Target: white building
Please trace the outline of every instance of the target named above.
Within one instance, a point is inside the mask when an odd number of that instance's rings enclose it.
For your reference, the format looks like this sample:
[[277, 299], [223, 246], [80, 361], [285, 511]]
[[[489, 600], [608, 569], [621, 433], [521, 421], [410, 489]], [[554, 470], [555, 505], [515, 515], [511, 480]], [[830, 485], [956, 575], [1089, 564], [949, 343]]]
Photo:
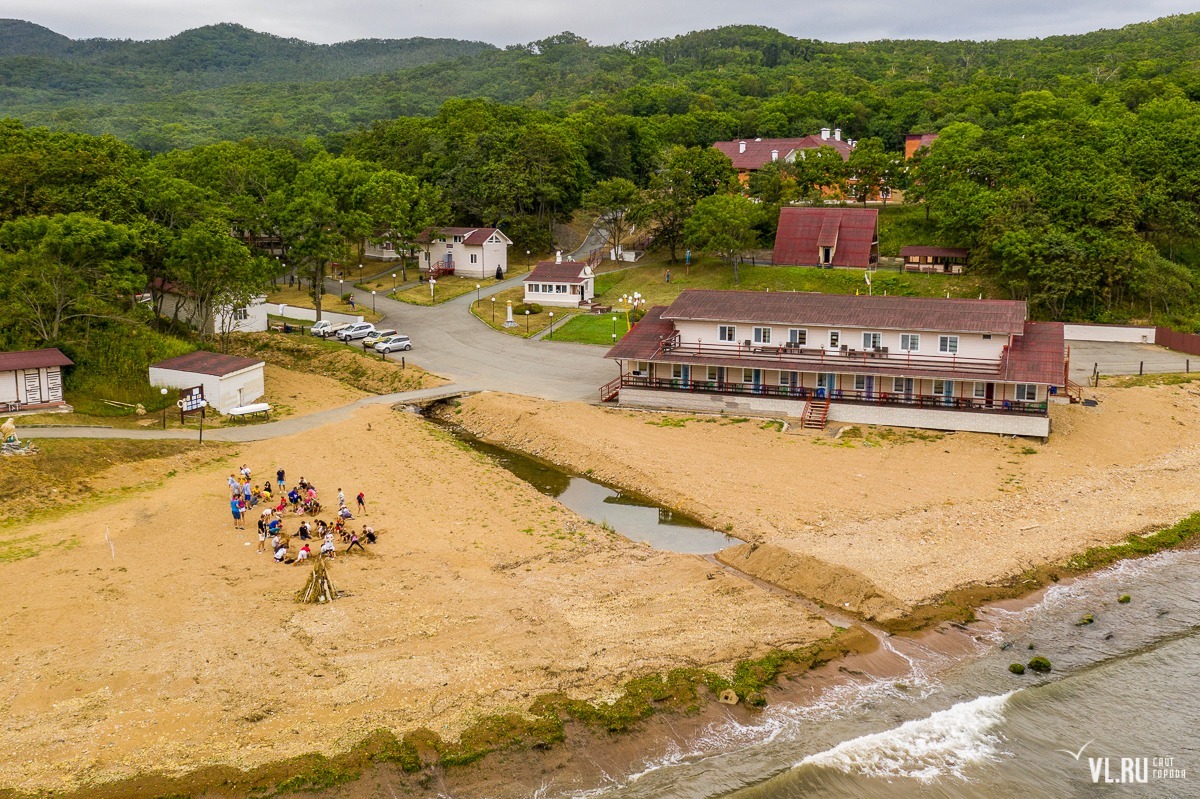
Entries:
[[268, 329], [268, 311], [265, 295], [254, 296], [247, 305], [218, 304], [214, 306], [211, 318], [205, 320], [200, 318], [196, 302], [177, 287], [166, 283], [162, 288], [162, 314], [169, 318], [177, 318], [207, 336], [233, 332], [260, 332]]
[[434, 277], [449, 274], [475, 278], [494, 277], [498, 267], [503, 275], [508, 272], [507, 253], [512, 241], [496, 228], [448, 227], [423, 231], [416, 240], [421, 252], [420, 268]]
[[524, 303], [535, 303], [545, 306], [577, 307], [592, 301], [595, 293], [595, 278], [591, 267], [584, 263], [543, 261], [539, 263], [523, 280], [524, 292]]
[[62, 367], [74, 365], [72, 361], [55, 347], [37, 350], [0, 353], [0, 411], [11, 413], [24, 411], [51, 412], [69, 412], [73, 409], [63, 399]]
[[264, 395], [264, 363], [253, 359], [204, 351], [196, 352], [164, 360], [149, 366], [149, 380], [152, 386], [181, 389], [203, 386], [205, 400], [220, 413], [228, 413], [231, 409], [253, 403]]
[[1026, 303], [1018, 301], [940, 299], [769, 292], [685, 290], [670, 307], [655, 306], [607, 356], [617, 361], [622, 374], [601, 390], [601, 398], [639, 407], [798, 418], [805, 427], [823, 427], [827, 421], [999, 433], [1045, 437], [1050, 433], [1049, 402], [1068, 400], [1068, 363], [1062, 323], [1028, 322]]

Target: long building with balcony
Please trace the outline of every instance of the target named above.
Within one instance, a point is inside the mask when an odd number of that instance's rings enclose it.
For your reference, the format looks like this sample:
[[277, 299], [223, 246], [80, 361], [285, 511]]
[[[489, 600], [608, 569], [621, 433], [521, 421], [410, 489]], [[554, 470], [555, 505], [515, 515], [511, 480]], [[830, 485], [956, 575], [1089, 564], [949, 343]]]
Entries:
[[669, 306], [656, 306], [606, 355], [617, 363], [620, 375], [600, 389], [601, 400], [639, 408], [795, 418], [807, 427], [823, 427], [827, 421], [1046, 437], [1050, 431], [1049, 404], [1069, 401], [1069, 356], [1061, 323], [1028, 321], [1026, 302], [769, 292], [686, 290]]

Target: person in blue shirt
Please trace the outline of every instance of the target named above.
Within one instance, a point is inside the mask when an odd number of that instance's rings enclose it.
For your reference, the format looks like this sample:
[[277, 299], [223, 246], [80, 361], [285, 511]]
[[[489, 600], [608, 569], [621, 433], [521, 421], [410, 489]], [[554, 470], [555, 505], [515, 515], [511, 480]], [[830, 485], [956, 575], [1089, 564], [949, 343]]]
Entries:
[[243, 517], [241, 510], [241, 501], [240, 497], [235, 497], [230, 500], [231, 511], [233, 518], [233, 524], [235, 529], [244, 529]]

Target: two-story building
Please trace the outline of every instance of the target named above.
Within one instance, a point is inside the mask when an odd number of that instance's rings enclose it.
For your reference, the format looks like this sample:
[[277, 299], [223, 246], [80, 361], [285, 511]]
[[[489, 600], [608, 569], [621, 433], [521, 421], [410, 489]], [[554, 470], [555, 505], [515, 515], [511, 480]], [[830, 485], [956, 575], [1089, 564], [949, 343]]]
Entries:
[[452, 274], [475, 278], [494, 277], [498, 268], [503, 275], [508, 272], [507, 253], [512, 241], [496, 228], [448, 227], [423, 231], [416, 240], [421, 252], [421, 270], [433, 276]]
[[621, 375], [601, 389], [601, 399], [635, 407], [797, 418], [805, 427], [823, 427], [827, 421], [999, 433], [1045, 437], [1050, 433], [1048, 402], [1067, 401], [1067, 352], [1061, 323], [1028, 322], [1026, 303], [1019, 301], [939, 299], [772, 292], [686, 290], [668, 307], [656, 306], [606, 355], [617, 362]]
[[847, 161], [854, 148], [854, 142], [843, 138], [841, 129], [822, 128], [820, 135], [786, 138], [758, 138], [716, 142], [712, 146], [730, 158], [741, 182], [747, 184], [750, 173], [775, 162], [793, 163], [807, 151], [828, 147], [833, 149]]

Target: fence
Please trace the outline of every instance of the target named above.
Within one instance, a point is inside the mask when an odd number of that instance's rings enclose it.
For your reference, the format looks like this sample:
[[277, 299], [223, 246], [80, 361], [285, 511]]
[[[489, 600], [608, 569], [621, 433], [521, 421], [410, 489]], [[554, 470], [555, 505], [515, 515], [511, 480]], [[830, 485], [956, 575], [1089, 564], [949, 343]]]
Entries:
[[1200, 355], [1200, 335], [1180, 332], [1158, 326], [1155, 331], [1154, 343], [1176, 351], [1194, 355]]

